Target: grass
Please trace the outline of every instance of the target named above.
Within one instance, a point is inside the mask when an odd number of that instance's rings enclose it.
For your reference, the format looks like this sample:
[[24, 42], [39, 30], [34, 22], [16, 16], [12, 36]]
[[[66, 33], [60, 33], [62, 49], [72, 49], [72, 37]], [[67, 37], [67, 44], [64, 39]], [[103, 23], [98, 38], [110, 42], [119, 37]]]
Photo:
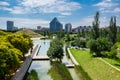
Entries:
[[120, 61], [114, 60], [116, 59], [107, 58], [103, 58], [104, 60], [116, 67], [120, 69]]
[[57, 80], [55, 79], [60, 80], [73, 80], [68, 70], [65, 66], [65, 65], [60, 63], [54, 62], [53, 64], [52, 62], [52, 66], [51, 70], [47, 73], [51, 74], [51, 75], [53, 79], [53, 80]]
[[43, 36], [29, 29], [24, 29], [26, 30], [22, 30], [15, 32], [18, 33], [25, 33], [29, 34], [32, 38], [40, 37]]
[[88, 51], [84, 50], [70, 49], [71, 52], [80, 65], [84, 70], [84, 71], [88, 73], [88, 74], [91, 78], [93, 80], [120, 80], [120, 72], [115, 69], [111, 67], [107, 64], [96, 58], [94, 58], [90, 55]]

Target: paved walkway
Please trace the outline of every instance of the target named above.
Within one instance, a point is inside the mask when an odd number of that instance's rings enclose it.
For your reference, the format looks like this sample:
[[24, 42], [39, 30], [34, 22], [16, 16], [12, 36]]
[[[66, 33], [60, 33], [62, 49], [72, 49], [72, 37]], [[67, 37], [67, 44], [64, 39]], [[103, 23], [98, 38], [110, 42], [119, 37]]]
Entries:
[[[33, 56], [34, 56], [34, 54], [38, 52], [39, 48], [39, 46], [37, 44], [33, 49], [33, 51], [31, 55], [27, 56], [25, 61], [23, 63], [21, 67], [17, 70], [15, 74], [11, 79], [12, 80], [23, 80], [25, 75], [29, 68], [31, 64]], [[30, 54], [30, 52], [27, 53]]]

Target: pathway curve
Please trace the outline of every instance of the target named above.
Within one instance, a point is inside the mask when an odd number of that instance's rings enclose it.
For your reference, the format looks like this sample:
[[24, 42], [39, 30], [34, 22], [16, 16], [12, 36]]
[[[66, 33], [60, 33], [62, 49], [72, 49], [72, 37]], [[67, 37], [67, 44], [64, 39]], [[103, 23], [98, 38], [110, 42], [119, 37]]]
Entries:
[[106, 61], [101, 58], [98, 58], [98, 59], [107, 64], [118, 71], [120, 71], [120, 69], [112, 65]]

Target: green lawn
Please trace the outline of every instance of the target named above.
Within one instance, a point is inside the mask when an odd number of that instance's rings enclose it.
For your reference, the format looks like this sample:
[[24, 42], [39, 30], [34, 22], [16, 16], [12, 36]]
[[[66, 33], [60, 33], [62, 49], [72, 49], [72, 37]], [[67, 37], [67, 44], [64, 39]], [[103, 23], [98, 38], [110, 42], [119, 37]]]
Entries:
[[116, 67], [120, 69], [120, 62], [119, 62], [116, 60], [108, 58], [103, 58], [103, 59], [111, 64]]
[[91, 56], [88, 51], [83, 50], [71, 49], [70, 50], [71, 52], [75, 58], [81, 66], [88, 74], [93, 80], [120, 80], [120, 72], [115, 69], [111, 67], [107, 64], [96, 58], [91, 57]]

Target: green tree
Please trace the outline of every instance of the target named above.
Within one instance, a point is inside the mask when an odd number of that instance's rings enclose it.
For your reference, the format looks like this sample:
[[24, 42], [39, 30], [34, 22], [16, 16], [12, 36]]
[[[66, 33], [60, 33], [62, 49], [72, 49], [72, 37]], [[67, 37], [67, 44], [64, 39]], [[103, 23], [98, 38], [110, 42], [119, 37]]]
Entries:
[[59, 62], [61, 62], [61, 58], [62, 59], [64, 55], [63, 54], [63, 46], [62, 42], [57, 39], [55, 39], [50, 43], [50, 47], [48, 51], [47, 50], [47, 54], [51, 61], [53, 60], [51, 59], [54, 59]]
[[98, 57], [99, 56], [105, 55], [100, 53], [103, 51], [110, 51], [112, 44], [109, 40], [108, 38], [99, 38], [96, 40], [90, 40], [88, 43], [88, 45], [90, 49], [91, 53], [95, 53], [92, 55], [96, 54], [94, 55]]
[[30, 48], [32, 48], [33, 44], [31, 39], [30, 38], [27, 34], [12, 34], [14, 35], [9, 35], [8, 34], [7, 39], [15, 48], [19, 49], [23, 54], [24, 59], [25, 58], [24, 54], [27, 53]]
[[16, 49], [11, 46], [12, 47], [8, 46], [4, 45], [5, 44], [0, 44], [0, 79], [5, 80], [7, 80], [11, 73], [15, 71], [18, 66], [20, 65], [20, 61], [19, 57], [20, 57], [22, 53], [17, 49]]
[[92, 35], [90, 36], [94, 39], [97, 39], [99, 36], [99, 22], [100, 24], [99, 19], [99, 12], [96, 12], [96, 14], [94, 18], [94, 21], [92, 25], [93, 25], [92, 34], [91, 32]]
[[110, 29], [110, 35], [109, 35], [111, 42], [112, 40], [113, 45], [116, 41], [117, 30], [116, 23], [116, 17], [114, 16], [115, 17], [111, 17], [109, 29]]

